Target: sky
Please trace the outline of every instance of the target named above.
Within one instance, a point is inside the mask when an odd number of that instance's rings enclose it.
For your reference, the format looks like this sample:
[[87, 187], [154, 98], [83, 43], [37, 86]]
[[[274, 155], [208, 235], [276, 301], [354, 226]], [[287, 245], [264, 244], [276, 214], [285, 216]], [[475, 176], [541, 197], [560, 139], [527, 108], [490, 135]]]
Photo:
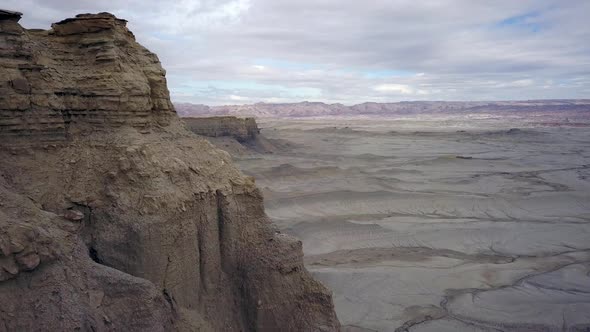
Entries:
[[166, 70], [172, 101], [212, 105], [278, 102], [318, 101], [350, 105], [367, 101], [388, 102], [411, 100], [504, 100], [590, 98], [590, 0], [499, 0], [495, 1], [449, 0], [186, 0], [171, 1], [151, 0], [75, 0], [3, 0], [0, 7], [23, 12], [22, 25], [27, 28], [49, 28], [50, 24], [79, 13], [107, 11], [129, 21], [128, 25], [140, 43], [157, 54]]

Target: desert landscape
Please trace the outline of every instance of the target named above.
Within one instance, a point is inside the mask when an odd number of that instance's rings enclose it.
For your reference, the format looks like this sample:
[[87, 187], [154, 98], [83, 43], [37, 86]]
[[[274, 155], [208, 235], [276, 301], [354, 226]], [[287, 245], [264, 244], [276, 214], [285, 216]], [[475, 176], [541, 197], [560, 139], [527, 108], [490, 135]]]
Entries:
[[[587, 127], [563, 126], [538, 126], [538, 119], [525, 116], [508, 122], [497, 117], [433, 116], [421, 117], [360, 119], [356, 118], [258, 118], [262, 136], [275, 148], [264, 154], [235, 149], [233, 145], [218, 141], [219, 146], [231, 152], [241, 170], [254, 177], [262, 190], [268, 215], [281, 231], [302, 239], [307, 269], [333, 291], [336, 311], [345, 331], [580, 331], [590, 328], [590, 248], [587, 243], [590, 232], [590, 134]], [[559, 112], [553, 112], [555, 118], [560, 118]]]
[[0, 10], [0, 331], [311, 332], [415, 332], [496, 331], [517, 332], [590, 331], [590, 53], [587, 46], [590, 2], [577, 0], [475, 2], [466, 0], [414, 1], [217, 0], [155, 1], [78, 1], [6, 0]]

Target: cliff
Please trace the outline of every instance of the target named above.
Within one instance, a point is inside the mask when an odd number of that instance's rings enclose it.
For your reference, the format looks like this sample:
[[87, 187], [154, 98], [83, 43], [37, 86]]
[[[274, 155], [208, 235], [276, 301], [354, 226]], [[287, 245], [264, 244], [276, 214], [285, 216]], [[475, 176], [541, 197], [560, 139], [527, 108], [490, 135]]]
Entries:
[[211, 117], [189, 118], [182, 118], [189, 130], [190, 130], [196, 134], [209, 137], [219, 137], [228, 136], [233, 138], [240, 142], [244, 142], [253, 140], [259, 135], [259, 130], [256, 122], [254, 118], [239, 118], [231, 116], [225, 116], [221, 117]]
[[339, 329], [329, 292], [309, 275], [302, 263], [301, 242], [276, 232], [264, 212], [261, 195], [251, 179], [242, 175], [232, 164], [228, 155], [187, 131], [171, 105], [164, 72], [156, 56], [138, 44], [124, 21], [106, 13], [82, 15], [56, 23], [47, 31], [23, 29], [18, 23], [21, 14], [0, 10], [0, 140], [0, 330], [167, 331], [333, 331]]
[[53, 24], [50, 31], [26, 31], [14, 20], [1, 20], [0, 24], [4, 46], [1, 51], [3, 80], [0, 84], [0, 102], [2, 113], [0, 120], [0, 139], [21, 141], [27, 136], [34, 136], [35, 140], [52, 141], [64, 141], [77, 121], [93, 126], [93, 130], [128, 125], [140, 128], [147, 127], [154, 123], [167, 125], [174, 110], [169, 98], [164, 73], [155, 54], [135, 43], [132, 33], [124, 27], [126, 22], [105, 13], [96, 15], [80, 15], [75, 19], [69, 19]]

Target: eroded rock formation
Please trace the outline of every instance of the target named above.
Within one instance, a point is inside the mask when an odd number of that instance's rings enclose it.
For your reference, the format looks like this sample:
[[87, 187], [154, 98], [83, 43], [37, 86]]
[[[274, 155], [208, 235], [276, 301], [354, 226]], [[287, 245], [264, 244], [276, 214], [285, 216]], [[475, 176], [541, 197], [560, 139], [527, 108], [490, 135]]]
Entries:
[[261, 195], [251, 179], [242, 175], [232, 164], [228, 155], [187, 131], [171, 105], [164, 74], [157, 57], [137, 43], [123, 20], [106, 13], [82, 15], [56, 23], [47, 31], [23, 29], [18, 23], [20, 13], [0, 11], [0, 212], [0, 330], [45, 330], [238, 331], [333, 331], [339, 328], [329, 293], [322, 285], [313, 280], [303, 266], [301, 242], [275, 231], [264, 212]]
[[221, 117], [210, 117], [188, 118], [183, 118], [189, 130], [199, 135], [211, 137], [219, 137], [228, 136], [233, 138], [240, 142], [244, 142], [253, 140], [259, 135], [259, 130], [256, 122], [254, 118], [239, 118], [231, 116], [223, 116]]
[[93, 130], [125, 125], [143, 128], [156, 123], [162, 125], [168, 124], [173, 113], [173, 107], [169, 99], [164, 73], [156, 55], [136, 43], [132, 33], [124, 27], [127, 22], [106, 13], [94, 15], [82, 15], [53, 24], [51, 31], [25, 30], [13, 18], [0, 21], [3, 46], [1, 53], [2, 61], [2, 80], [0, 87], [0, 102], [2, 113], [0, 124], [2, 139], [22, 141], [25, 136], [34, 136], [36, 141], [64, 141], [73, 129], [72, 123], [81, 122], [92, 126]]

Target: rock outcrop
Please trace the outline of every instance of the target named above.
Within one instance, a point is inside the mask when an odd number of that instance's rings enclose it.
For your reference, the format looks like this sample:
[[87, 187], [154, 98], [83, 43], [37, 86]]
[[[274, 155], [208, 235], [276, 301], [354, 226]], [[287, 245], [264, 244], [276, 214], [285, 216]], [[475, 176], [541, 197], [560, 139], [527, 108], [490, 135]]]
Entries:
[[133, 35], [125, 26], [127, 22], [105, 13], [94, 15], [85, 14], [53, 24], [50, 31], [24, 30], [13, 17], [0, 21], [2, 43], [3, 47], [0, 54], [2, 60], [0, 90], [0, 136], [1, 140], [27, 141], [26, 136], [33, 136], [35, 141], [65, 141], [75, 128], [71, 125], [78, 122], [90, 125], [95, 130], [125, 125], [141, 128], [148, 127], [155, 123], [162, 125], [167, 124], [174, 113], [168, 94], [164, 72], [159, 63], [157, 56], [135, 42]]
[[245, 142], [254, 140], [258, 135], [260, 131], [254, 118], [239, 118], [231, 116], [223, 116], [220, 117], [182, 118], [189, 130], [190, 130], [196, 134], [209, 137], [222, 137], [226, 136], [234, 138], [239, 142]]
[[47, 31], [23, 29], [18, 23], [20, 13], [0, 11], [0, 204], [0, 330], [169, 331], [332, 331], [340, 329], [328, 290], [310, 277], [303, 265], [301, 242], [275, 231], [263, 209], [262, 198], [252, 179], [241, 174], [232, 164], [228, 155], [187, 131], [170, 103], [164, 72], [156, 56], [138, 44], [124, 21], [106, 13], [82, 15], [56, 23]]

